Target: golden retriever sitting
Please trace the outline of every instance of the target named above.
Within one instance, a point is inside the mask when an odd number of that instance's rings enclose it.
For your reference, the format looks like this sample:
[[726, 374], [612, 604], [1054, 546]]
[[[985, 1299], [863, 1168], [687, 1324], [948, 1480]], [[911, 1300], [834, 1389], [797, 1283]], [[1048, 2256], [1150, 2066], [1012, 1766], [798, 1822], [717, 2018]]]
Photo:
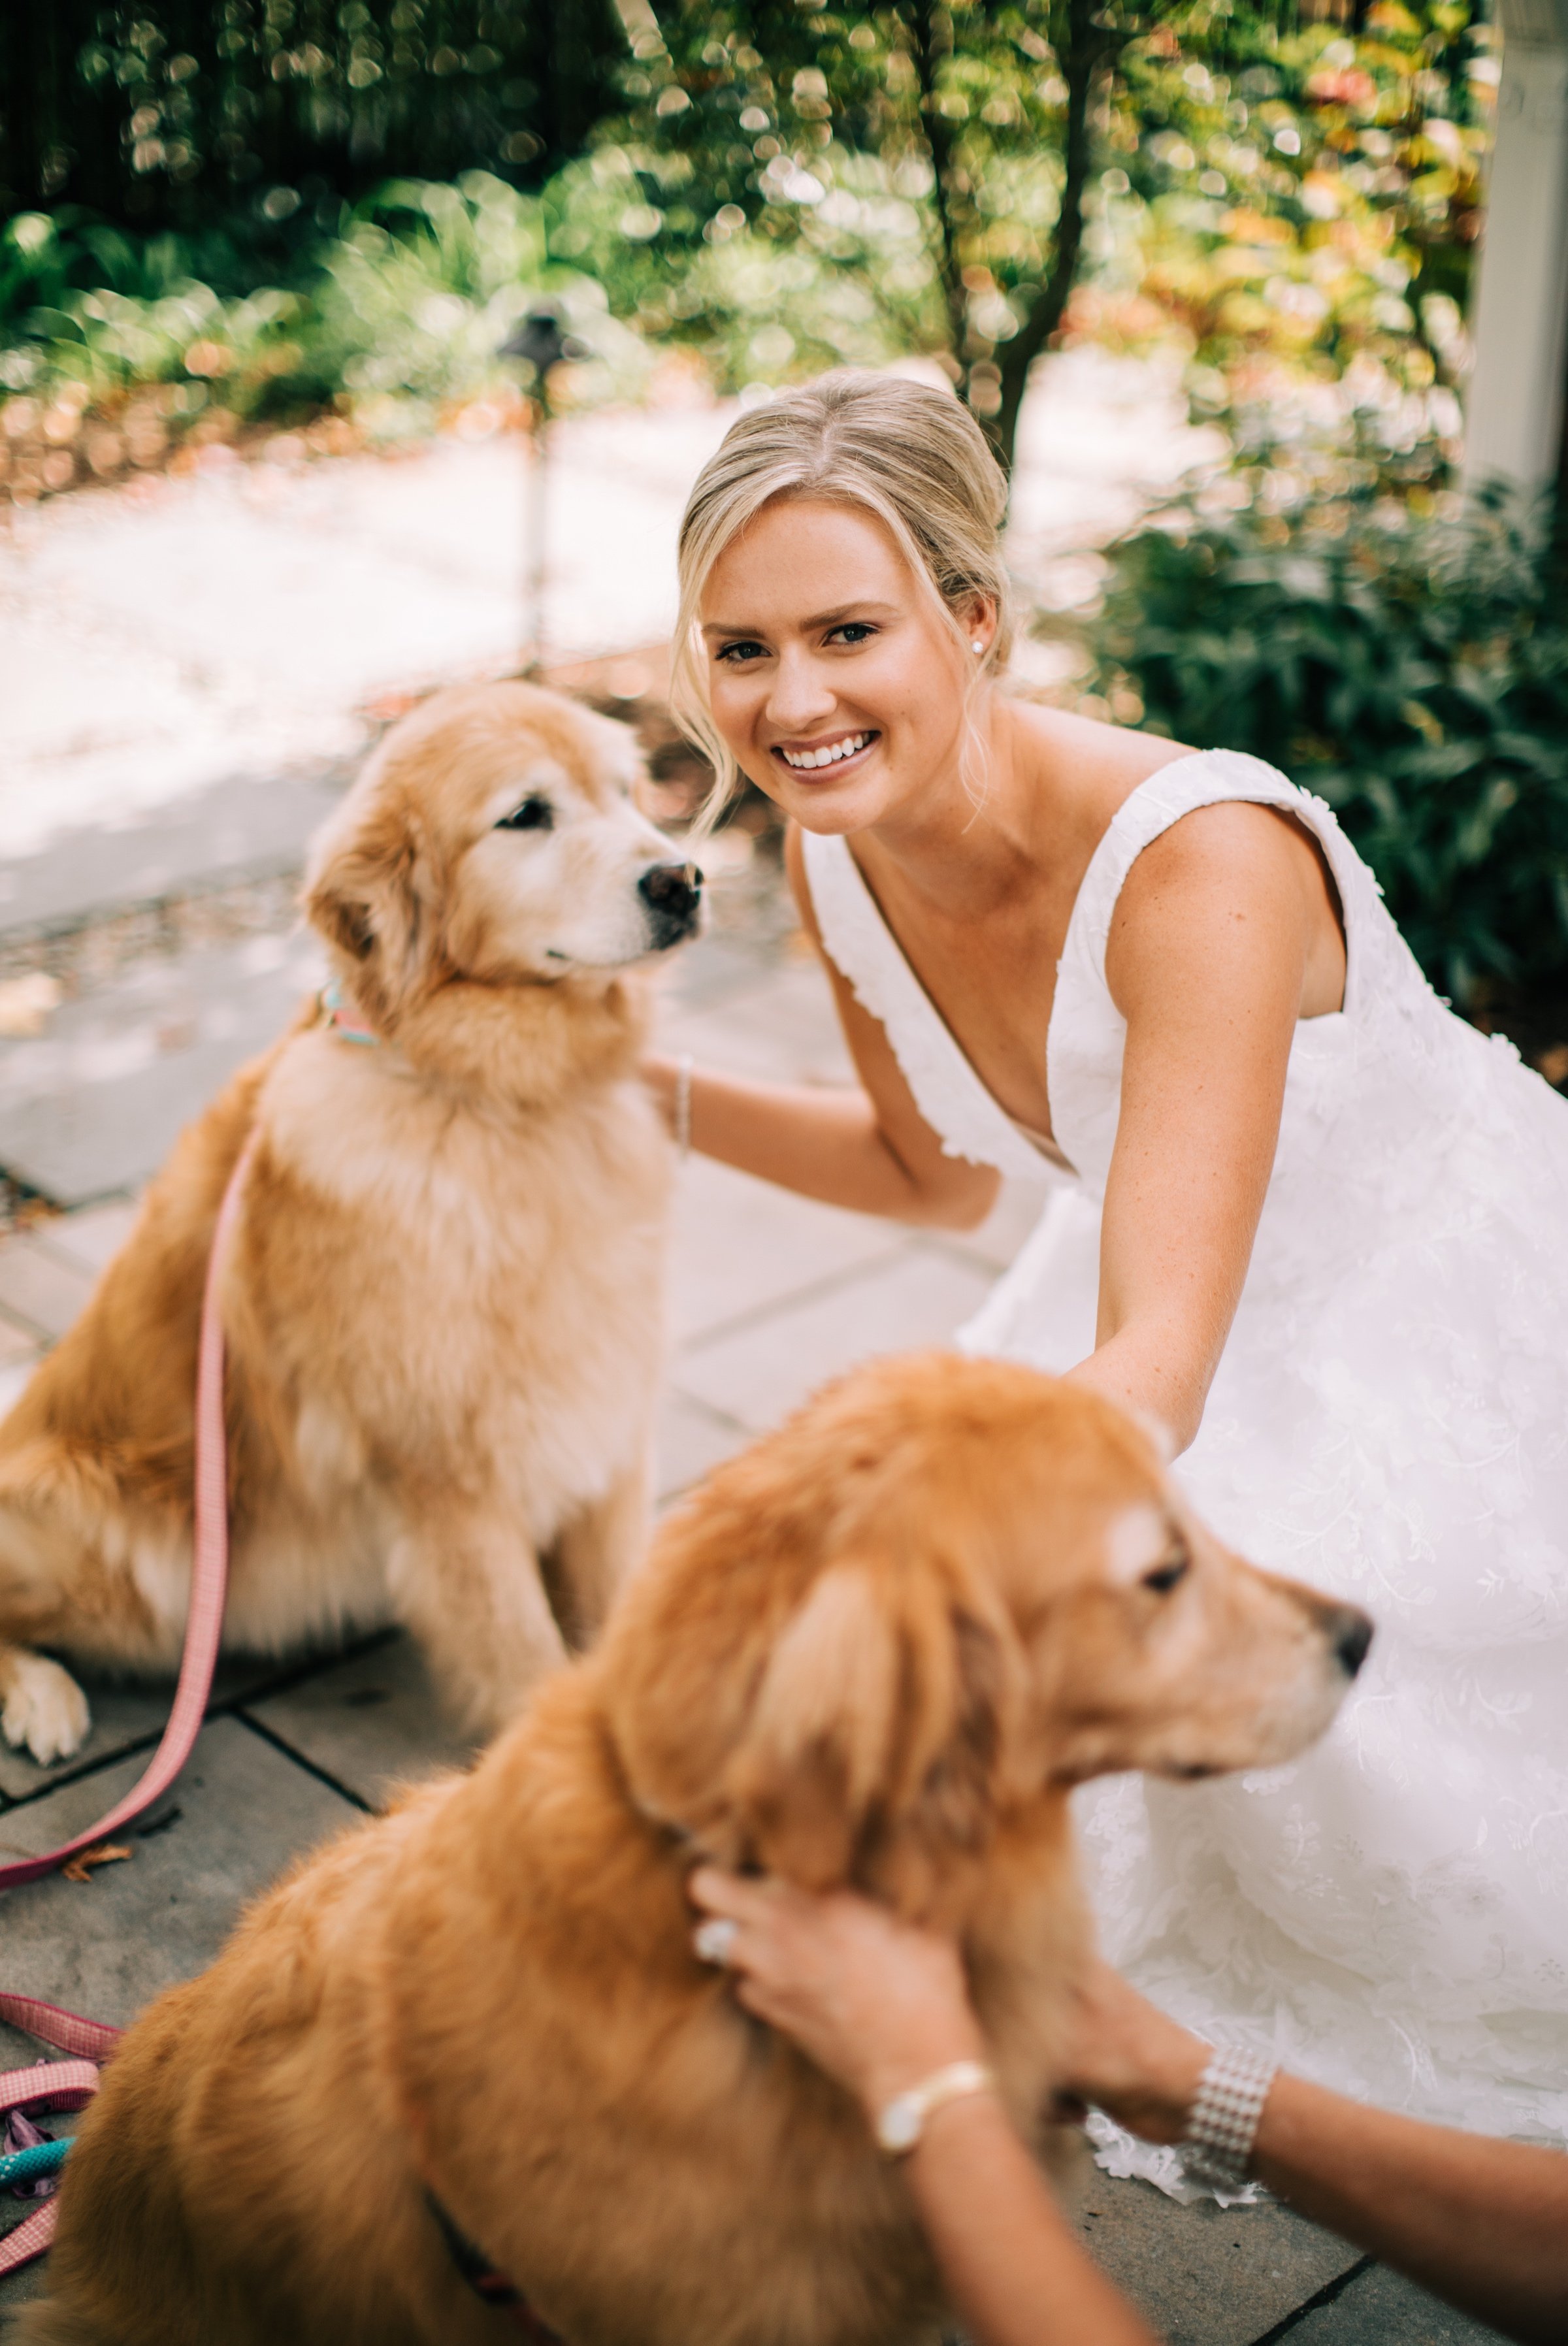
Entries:
[[683, 1880], [697, 1853], [767, 1866], [809, 1886], [849, 1882], [958, 1933], [1002, 2086], [1018, 2124], [1036, 2135], [1087, 1933], [1070, 1842], [1068, 1788], [1101, 1771], [1143, 1768], [1182, 1778], [1287, 1760], [1326, 1726], [1370, 1637], [1364, 1616], [1244, 1565], [1194, 1521], [1147, 1433], [1089, 1390], [1015, 1366], [935, 1353], [859, 1371], [708, 1483], [664, 1528], [592, 1656], [555, 1676], [473, 1775], [436, 1782], [315, 1857], [254, 1909], [210, 1973], [158, 2001], [117, 2051], [66, 2171], [48, 2300], [23, 2320], [31, 2346], [482, 2346], [499, 2328], [469, 2273], [505, 2277], [540, 2322], [579, 2346], [902, 2346], [942, 2306], [901, 2171], [880, 2157], [851, 2099], [741, 2010], [694, 1952]]
[[0, 1430], [0, 1726], [44, 1762], [76, 1749], [89, 1723], [80, 1689], [36, 1644], [104, 1666], [167, 1670], [179, 1657], [189, 1586], [194, 1388], [201, 1289], [219, 1204], [244, 1140], [258, 1137], [221, 1301], [227, 1341], [232, 1547], [226, 1646], [269, 1652], [392, 1614], [416, 1631], [453, 1707], [477, 1730], [495, 1728], [543, 1669], [595, 1627], [644, 1537], [650, 1417], [658, 1366], [668, 1142], [635, 1070], [646, 1025], [643, 984], [627, 973], [697, 925], [697, 885], [629, 798], [639, 763], [628, 732], [552, 694], [515, 683], [441, 692], [392, 729], [316, 843], [304, 902], [336, 964], [342, 1007], [311, 1011], [185, 1133], [81, 1321], [39, 1369]]

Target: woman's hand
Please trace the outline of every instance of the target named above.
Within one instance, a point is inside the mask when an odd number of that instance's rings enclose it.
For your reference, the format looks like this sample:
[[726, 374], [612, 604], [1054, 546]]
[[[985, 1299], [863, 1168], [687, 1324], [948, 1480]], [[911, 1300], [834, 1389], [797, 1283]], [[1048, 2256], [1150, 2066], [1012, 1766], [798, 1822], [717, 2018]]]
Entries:
[[1060, 2084], [1061, 2095], [1101, 2109], [1133, 2132], [1152, 2142], [1168, 2144], [1181, 2141], [1212, 2047], [1141, 1996], [1111, 1967], [1096, 1959], [1084, 1976], [1075, 1998], [1074, 2032]]
[[[725, 1955], [741, 2004], [793, 2039], [811, 2059], [857, 2096], [871, 2120], [894, 2096], [954, 2061], [982, 2057], [985, 2047], [968, 2001], [962, 1962], [951, 1939], [913, 1928], [852, 1892], [813, 1897], [775, 1880], [739, 1878], [705, 1865], [690, 1877], [688, 1894], [704, 1913], [737, 1926]], [[997, 2098], [983, 2094], [951, 2102], [936, 2113], [901, 2169], [956, 2310], [977, 2346], [1157, 2346], [1154, 2335], [1088, 2259]]]
[[814, 1897], [778, 1880], [742, 1878], [706, 1865], [691, 1875], [687, 1893], [705, 1915], [728, 1919], [738, 1927], [725, 1959], [743, 2006], [792, 2039], [813, 2062], [853, 2093], [872, 2121], [893, 2096], [953, 2061], [983, 2058], [985, 2047], [968, 2000], [962, 1961], [952, 1940], [906, 1925], [882, 1908], [850, 1892]]

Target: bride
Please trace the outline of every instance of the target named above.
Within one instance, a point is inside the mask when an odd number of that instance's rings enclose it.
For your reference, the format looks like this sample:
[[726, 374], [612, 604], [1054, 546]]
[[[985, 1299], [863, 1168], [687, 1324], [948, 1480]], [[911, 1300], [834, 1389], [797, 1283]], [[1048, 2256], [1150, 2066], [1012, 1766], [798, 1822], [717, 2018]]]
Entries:
[[1250, 2043], [1333, 2087], [1473, 2129], [1568, 2140], [1568, 1103], [1433, 995], [1328, 807], [1253, 757], [1184, 747], [1006, 697], [1009, 597], [997, 536], [1004, 487], [979, 431], [955, 399], [901, 380], [843, 372], [741, 416], [696, 484], [683, 525], [676, 706], [728, 790], [744, 772], [787, 816], [789, 878], [830, 977], [860, 1085], [849, 1092], [779, 1089], [655, 1060], [648, 1075], [701, 1151], [820, 1199], [919, 1224], [970, 1228], [988, 1213], [1003, 1174], [1045, 1169], [1055, 1186], [1041, 1224], [959, 1341], [1072, 1375], [1166, 1423], [1196, 1505], [1246, 1554], [1369, 1606], [1380, 1625], [1371, 1658], [1324, 1744], [1294, 1766], [1187, 1789], [1125, 1778], [1084, 1797], [1080, 1816], [1105, 1953], [1186, 2025]]

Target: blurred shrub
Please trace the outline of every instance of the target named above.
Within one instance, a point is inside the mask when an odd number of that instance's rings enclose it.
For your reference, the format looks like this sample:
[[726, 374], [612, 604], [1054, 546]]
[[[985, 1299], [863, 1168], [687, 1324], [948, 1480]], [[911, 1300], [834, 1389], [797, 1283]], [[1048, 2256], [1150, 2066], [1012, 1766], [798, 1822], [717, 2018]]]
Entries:
[[1422, 522], [1384, 501], [1362, 500], [1272, 518], [1251, 508], [1208, 518], [1170, 511], [1113, 547], [1103, 607], [1087, 627], [1095, 686], [1153, 730], [1199, 746], [1243, 750], [1268, 760], [1329, 801], [1381, 882], [1390, 908], [1434, 984], [1470, 1015], [1503, 1023], [1524, 1042], [1563, 1040], [1560, 1005], [1568, 1003], [1568, 576], [1562, 553], [1495, 500], [1461, 518]]
[[[1005, 449], [1028, 361], [1059, 327], [1058, 298], [1078, 279], [1066, 329], [1115, 347], [1185, 344], [1201, 411], [1240, 427], [1286, 383], [1327, 388], [1356, 362], [1360, 406], [1379, 405], [1401, 457], [1418, 441], [1441, 462], [1457, 430], [1464, 300], [1497, 66], [1482, 0], [1389, 0], [1307, 10], [1261, 0], [1115, 0], [1088, 9], [1062, 0], [933, 7], [916, 0], [802, 12], [782, 0], [687, 0], [650, 24], [620, 72], [627, 120], [613, 132], [640, 175], [641, 301], [660, 332], [705, 333], [697, 236], [799, 255], [820, 292], [836, 282], [858, 291], [877, 327], [937, 354]], [[792, 373], [815, 362], [817, 338], [793, 329]], [[878, 218], [896, 209], [916, 231], [889, 238]]]
[[[170, 233], [142, 242], [96, 224], [21, 214], [0, 235], [0, 301], [11, 287], [8, 341], [0, 349], [0, 496], [23, 503], [87, 480], [189, 460], [252, 429], [307, 426], [305, 445], [331, 451], [422, 435], [459, 412], [484, 409], [489, 423], [524, 418], [523, 388], [495, 349], [519, 318], [542, 294], [555, 301], [590, 356], [556, 378], [558, 395], [583, 403], [639, 392], [651, 362], [644, 342], [611, 317], [601, 285], [550, 260], [540, 200], [476, 171], [453, 185], [396, 182], [354, 211], [296, 286], [224, 294], [192, 272], [194, 260], [222, 262], [222, 249], [198, 250]], [[93, 283], [80, 290], [84, 251]]]
[[340, 199], [360, 199], [384, 178], [413, 171], [439, 179], [478, 167], [524, 184], [540, 181], [573, 153], [616, 99], [613, 68], [625, 46], [614, 0], [184, 0], [105, 6], [100, 0], [17, 0], [0, 12], [0, 214], [72, 203], [137, 230], [190, 229], [226, 214], [274, 269], [306, 237], [332, 229]]

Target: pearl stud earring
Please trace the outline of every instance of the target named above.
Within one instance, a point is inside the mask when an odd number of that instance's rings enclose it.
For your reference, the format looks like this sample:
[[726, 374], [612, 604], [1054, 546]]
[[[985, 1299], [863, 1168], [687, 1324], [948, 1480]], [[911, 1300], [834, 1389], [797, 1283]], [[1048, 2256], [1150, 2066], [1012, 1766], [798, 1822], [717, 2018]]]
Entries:
[[972, 640], [972, 650], [977, 655], [983, 654], [984, 648], [983, 640], [976, 638]]

